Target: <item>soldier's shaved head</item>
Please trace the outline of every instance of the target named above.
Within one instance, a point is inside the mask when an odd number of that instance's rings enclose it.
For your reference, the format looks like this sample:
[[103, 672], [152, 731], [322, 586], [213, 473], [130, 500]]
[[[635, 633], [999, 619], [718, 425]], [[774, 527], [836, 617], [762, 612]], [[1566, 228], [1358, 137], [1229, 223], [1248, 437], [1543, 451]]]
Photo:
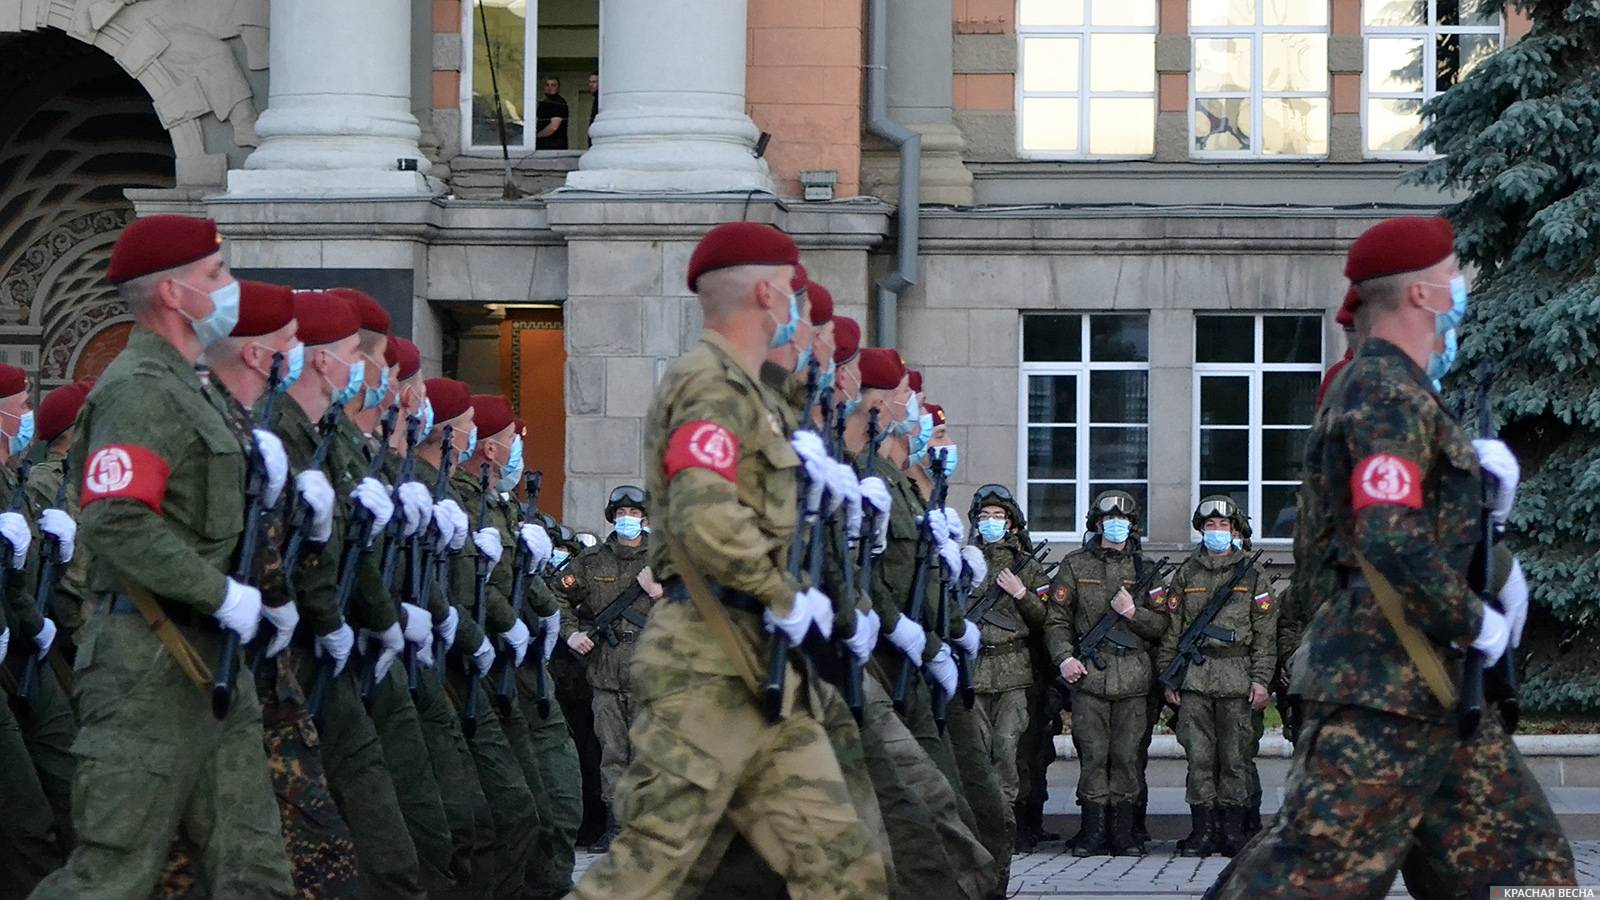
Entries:
[[755, 293], [761, 284], [772, 284], [789, 281], [794, 269], [789, 266], [735, 266], [708, 272], [701, 276], [697, 282], [698, 294], [706, 323], [724, 322], [741, 312], [756, 308]]

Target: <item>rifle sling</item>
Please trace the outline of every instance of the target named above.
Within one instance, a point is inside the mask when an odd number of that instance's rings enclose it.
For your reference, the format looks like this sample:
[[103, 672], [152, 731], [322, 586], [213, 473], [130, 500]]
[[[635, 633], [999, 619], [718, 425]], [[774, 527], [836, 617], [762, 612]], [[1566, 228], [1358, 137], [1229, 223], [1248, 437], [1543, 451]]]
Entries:
[[1403, 609], [1404, 602], [1391, 582], [1357, 551], [1353, 551], [1368, 587], [1383, 615], [1399, 639], [1408, 656], [1435, 697], [1446, 709], [1455, 709], [1457, 701], [1456, 691], [1436, 647], [1420, 630], [1405, 621]]
[[[733, 626], [721, 604], [712, 593], [703, 576], [690, 560], [677, 536], [668, 531], [667, 539], [674, 561], [692, 602], [713, 633], [740, 677], [759, 703], [764, 696], [762, 680], [758, 678]], [[783, 636], [773, 633], [771, 640], [782, 640]]]
[[146, 621], [150, 629], [173, 657], [175, 662], [189, 680], [206, 693], [210, 693], [213, 675], [209, 666], [168, 617], [158, 602], [146, 590], [124, 583], [123, 592]]

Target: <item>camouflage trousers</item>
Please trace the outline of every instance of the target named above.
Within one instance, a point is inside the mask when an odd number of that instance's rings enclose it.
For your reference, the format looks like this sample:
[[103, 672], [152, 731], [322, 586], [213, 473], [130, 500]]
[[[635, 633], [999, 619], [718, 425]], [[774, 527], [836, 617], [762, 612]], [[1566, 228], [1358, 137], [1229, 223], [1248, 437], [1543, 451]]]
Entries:
[[609, 804], [613, 802], [615, 784], [632, 759], [632, 754], [628, 734], [638, 711], [632, 697], [628, 692], [594, 689], [592, 701], [592, 720], [601, 748], [600, 768], [603, 799]]
[[634, 689], [641, 708], [631, 735], [636, 756], [618, 784], [616, 807], [621, 830], [608, 852], [590, 868], [571, 895], [577, 898], [654, 898], [676, 896], [696, 866], [708, 841], [726, 821], [784, 881], [792, 897], [882, 897], [888, 892], [884, 866], [858, 816], [834, 750], [820, 722], [801, 707], [775, 725], [767, 722], [749, 687], [740, 679], [644, 665], [633, 661]]
[[[71, 790], [74, 768], [71, 746], [77, 735], [77, 721], [67, 692], [57, 674], [57, 666], [65, 666], [63, 659], [57, 654], [38, 666], [35, 693], [26, 715], [19, 711], [17, 718], [24, 743], [56, 824], [60, 857], [64, 858], [75, 840], [71, 823]], [[25, 661], [24, 654], [12, 653], [5, 667], [20, 679]]]
[[59, 866], [64, 858], [60, 838], [47, 797], [30, 757], [18, 723], [12, 712], [8, 696], [0, 693], [0, 810], [5, 811], [0, 817], [0, 900], [26, 897], [40, 880]]
[[579, 844], [592, 843], [604, 830], [609, 807], [603, 798], [600, 770], [601, 747], [594, 729], [592, 709], [592, 693], [582, 667], [563, 643], [558, 645], [548, 667], [553, 679], [553, 690], [562, 707], [576, 750], [582, 786], [582, 821], [576, 838]]
[[1216, 697], [1191, 691], [1182, 691], [1176, 736], [1184, 749], [1187, 763], [1186, 802], [1191, 806], [1243, 806], [1247, 803], [1252, 782], [1249, 770], [1255, 767], [1256, 744], [1252, 743], [1253, 727], [1249, 700], [1243, 697]]
[[1485, 897], [1491, 885], [1575, 885], [1575, 867], [1571, 848], [1539, 786], [1495, 716], [1487, 715], [1474, 738], [1461, 743], [1453, 725], [1433, 724], [1358, 707], [1306, 703], [1304, 724], [1279, 815], [1222, 873], [1209, 895], [1219, 897], [1303, 896], [1382, 897], [1404, 863], [1408, 887], [1435, 896]]
[[962, 790], [978, 826], [974, 833], [993, 857], [997, 882], [1003, 886], [1008, 884], [1015, 829], [1015, 821], [1011, 802], [1004, 798], [996, 778], [985, 738], [982, 717], [976, 703], [970, 709], [959, 696], [951, 699], [947, 713], [947, 733], [962, 782]]
[[1048, 766], [1056, 760], [1054, 738], [1062, 732], [1061, 712], [1069, 706], [1069, 699], [1058, 683], [1054, 672], [1037, 673], [1037, 681], [1027, 691], [1030, 714], [1028, 725], [1019, 740], [1017, 761], [1019, 794], [1014, 810], [1020, 827], [1042, 826], [1043, 807], [1048, 795]]
[[496, 832], [490, 804], [480, 783], [472, 752], [460, 726], [459, 716], [445, 693], [441, 677], [436, 669], [420, 667], [416, 694], [413, 701], [450, 832], [453, 849], [453, 871], [466, 885], [451, 892], [429, 892], [464, 898], [488, 896], [490, 879], [496, 868]]
[[1149, 693], [1145, 698], [1146, 718], [1143, 735], [1138, 746], [1137, 772], [1139, 785], [1138, 804], [1141, 810], [1147, 807], [1149, 789], [1147, 775], [1149, 749], [1154, 730], [1166, 706], [1163, 689], [1159, 682], [1154, 682]]
[[528, 738], [538, 764], [540, 781], [535, 792], [535, 801], [542, 826], [535, 847], [535, 858], [542, 861], [537, 880], [529, 883], [538, 897], [559, 897], [570, 891], [575, 860], [575, 844], [583, 813], [581, 776], [575, 745], [561, 706], [551, 692], [548, 716], [541, 716], [538, 707], [535, 677], [531, 659], [517, 673], [518, 695], [522, 714], [527, 723]]
[[[476, 768], [479, 783], [491, 809], [495, 839], [494, 863], [483, 872], [474, 871], [475, 882], [481, 886], [481, 896], [500, 898], [519, 898], [524, 896], [529, 873], [535, 869], [534, 848], [541, 826], [536, 806], [519, 753], [486, 700], [481, 702], [474, 735], [466, 740]], [[458, 711], [464, 698], [468, 677], [462, 669], [472, 664], [457, 653], [448, 657], [446, 679], [454, 705]], [[480, 684], [480, 691], [492, 691], [492, 685]]]
[[[1029, 726], [1031, 688], [1020, 688], [994, 693], [978, 693], [975, 708], [979, 717], [980, 732], [1004, 803], [1009, 810], [1019, 797], [1018, 753], [1021, 740]], [[1008, 817], [1008, 831], [1014, 834], [1015, 820], [1014, 814]]]
[[[470, 875], [470, 864], [465, 847], [456, 847], [438, 781], [435, 776], [428, 743], [424, 736], [419, 712], [410, 694], [404, 665], [397, 660], [384, 679], [374, 686], [371, 716], [380, 741], [386, 766], [390, 773], [403, 818], [417, 855], [422, 886], [430, 897], [465, 885]], [[366, 660], [358, 659], [352, 665], [366, 665]]]
[[1139, 743], [1146, 733], [1147, 698], [1143, 695], [1129, 698], [1108, 699], [1081, 690], [1074, 692], [1071, 716], [1073, 742], [1081, 762], [1077, 794], [1079, 806], [1136, 803], [1140, 794]]
[[[978, 834], [978, 825], [973, 809], [964, 794], [964, 785], [949, 734], [941, 732], [934, 719], [931, 690], [920, 670], [914, 670], [900, 716], [908, 729], [945, 778], [956, 798], [961, 820], [972, 833]], [[885, 689], [892, 695], [898, 672], [905, 659], [896, 649], [875, 657], [877, 664], [873, 671], [882, 678]]]

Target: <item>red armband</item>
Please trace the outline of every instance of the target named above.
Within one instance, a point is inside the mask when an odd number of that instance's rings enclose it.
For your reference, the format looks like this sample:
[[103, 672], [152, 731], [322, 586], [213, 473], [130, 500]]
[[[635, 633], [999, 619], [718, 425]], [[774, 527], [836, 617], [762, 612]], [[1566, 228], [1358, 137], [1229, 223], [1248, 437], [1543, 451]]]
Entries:
[[667, 455], [661, 462], [667, 471], [667, 481], [685, 469], [709, 469], [732, 482], [737, 480], [739, 457], [739, 440], [727, 429], [707, 418], [678, 427], [667, 440]]
[[86, 464], [80, 500], [80, 509], [100, 500], [124, 499], [142, 502], [158, 515], [162, 515], [162, 504], [171, 467], [157, 454], [137, 445], [120, 444], [103, 447], [90, 456]]
[[1361, 460], [1353, 470], [1350, 484], [1353, 508], [1356, 513], [1372, 505], [1397, 505], [1415, 509], [1422, 508], [1421, 471], [1417, 463], [1403, 457], [1387, 453], [1380, 453]]

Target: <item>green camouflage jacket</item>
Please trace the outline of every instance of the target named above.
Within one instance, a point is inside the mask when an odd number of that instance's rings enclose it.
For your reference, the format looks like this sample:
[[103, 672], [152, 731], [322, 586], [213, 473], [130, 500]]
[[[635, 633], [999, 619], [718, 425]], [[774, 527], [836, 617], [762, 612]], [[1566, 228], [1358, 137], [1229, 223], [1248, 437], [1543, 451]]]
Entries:
[[1164, 595], [1160, 591], [1133, 597], [1134, 615], [1116, 625], [1118, 633], [1137, 648], [1125, 650], [1108, 639], [1100, 645], [1100, 655], [1107, 665], [1104, 671], [1080, 654], [1079, 640], [1111, 609], [1111, 602], [1122, 589], [1132, 590], [1147, 566], [1152, 564], [1136, 553], [1106, 548], [1097, 542], [1066, 555], [1052, 585], [1047, 624], [1051, 660], [1057, 666], [1074, 655], [1087, 667], [1087, 672], [1072, 689], [1112, 700], [1147, 695], [1153, 680], [1150, 649], [1160, 642], [1169, 629], [1169, 613]]
[[1020, 537], [1013, 530], [997, 542], [980, 544], [988, 567], [988, 575], [970, 593], [969, 609], [993, 589], [1002, 595], [979, 625], [982, 648], [974, 666], [973, 681], [977, 692], [992, 693], [1028, 687], [1034, 683], [1033, 646], [1043, 643], [1046, 613], [1045, 607], [1048, 583], [1042, 566], [1030, 559], [1022, 567], [1019, 577], [1028, 592], [1018, 601], [997, 588], [994, 583], [1000, 572], [1012, 566], [1023, 553]]
[[[555, 581], [557, 595], [571, 613], [562, 617], [562, 640], [577, 632], [589, 630], [596, 616], [621, 595], [637, 586], [637, 577], [645, 566], [650, 548], [648, 539], [638, 547], [626, 547], [613, 535], [594, 547], [585, 549], [570, 561]], [[625, 618], [617, 618], [611, 625], [611, 637], [590, 634], [596, 645], [587, 656], [587, 675], [592, 688], [625, 692], [629, 686], [628, 669], [640, 629]], [[629, 607], [640, 616], [648, 618], [653, 608], [648, 596], [640, 591]]]
[[[1208, 637], [1201, 640], [1200, 648], [1207, 658], [1205, 665], [1189, 665], [1181, 689], [1219, 697], [1247, 697], [1251, 683], [1269, 685], [1276, 663], [1277, 603], [1270, 590], [1268, 578], [1260, 568], [1253, 566], [1233, 589], [1212, 624], [1232, 631], [1235, 639], [1231, 643]], [[1216, 591], [1232, 579], [1235, 567], [1247, 557], [1243, 550], [1232, 550], [1220, 557], [1201, 552], [1187, 558], [1173, 576], [1165, 596], [1172, 619], [1158, 651], [1157, 665], [1163, 669], [1176, 657], [1181, 636], [1211, 600]]]

